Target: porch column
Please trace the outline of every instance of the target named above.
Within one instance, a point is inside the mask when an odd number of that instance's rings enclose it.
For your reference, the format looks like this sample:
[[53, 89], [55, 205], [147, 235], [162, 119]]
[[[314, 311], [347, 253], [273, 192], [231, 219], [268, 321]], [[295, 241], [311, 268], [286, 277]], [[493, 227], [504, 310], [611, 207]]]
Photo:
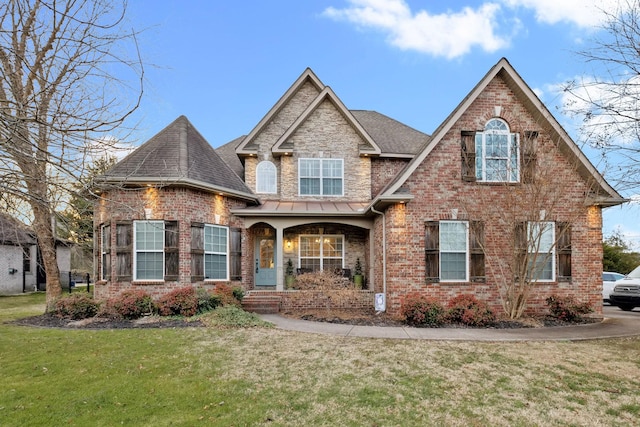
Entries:
[[281, 226], [277, 226], [276, 229], [276, 243], [275, 241], [276, 249], [275, 251], [276, 255], [277, 274], [276, 281], [276, 290], [280, 291], [284, 290], [284, 260], [283, 229]]

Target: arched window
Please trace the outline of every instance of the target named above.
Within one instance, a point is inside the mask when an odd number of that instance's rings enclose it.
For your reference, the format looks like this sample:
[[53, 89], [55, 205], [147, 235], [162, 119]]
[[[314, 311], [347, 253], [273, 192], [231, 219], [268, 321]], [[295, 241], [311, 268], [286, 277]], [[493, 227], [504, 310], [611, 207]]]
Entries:
[[507, 123], [501, 119], [493, 118], [486, 123], [484, 131], [476, 133], [476, 180], [488, 182], [519, 182], [520, 178], [519, 167], [519, 138], [518, 134], [510, 133], [509, 127]]
[[257, 165], [256, 172], [256, 189], [257, 193], [266, 193], [273, 194], [277, 192], [277, 175], [276, 166], [272, 162], [268, 161], [262, 161]]

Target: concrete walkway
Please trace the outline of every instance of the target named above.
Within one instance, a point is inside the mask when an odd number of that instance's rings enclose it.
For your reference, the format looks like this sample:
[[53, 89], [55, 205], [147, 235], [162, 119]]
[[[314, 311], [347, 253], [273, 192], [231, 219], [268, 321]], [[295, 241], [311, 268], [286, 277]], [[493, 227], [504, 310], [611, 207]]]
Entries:
[[407, 339], [467, 341], [571, 341], [640, 336], [640, 312], [638, 318], [606, 317], [602, 322], [584, 325], [536, 328], [500, 329], [447, 328], [382, 327], [350, 325], [308, 321], [288, 318], [278, 315], [261, 315], [261, 318], [274, 324], [278, 329], [311, 333], [337, 335], [347, 337], [359, 337], [393, 339]]

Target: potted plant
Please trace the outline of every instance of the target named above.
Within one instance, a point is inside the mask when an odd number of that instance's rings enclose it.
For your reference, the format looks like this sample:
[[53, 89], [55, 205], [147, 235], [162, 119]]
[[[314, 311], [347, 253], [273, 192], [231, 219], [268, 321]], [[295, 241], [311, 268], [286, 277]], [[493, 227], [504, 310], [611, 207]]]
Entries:
[[285, 280], [286, 287], [287, 289], [291, 288], [295, 280], [293, 263], [291, 259], [289, 258], [286, 265]]
[[363, 285], [363, 279], [362, 266], [359, 257], [356, 260], [353, 277], [355, 286], [358, 289], [362, 289]]

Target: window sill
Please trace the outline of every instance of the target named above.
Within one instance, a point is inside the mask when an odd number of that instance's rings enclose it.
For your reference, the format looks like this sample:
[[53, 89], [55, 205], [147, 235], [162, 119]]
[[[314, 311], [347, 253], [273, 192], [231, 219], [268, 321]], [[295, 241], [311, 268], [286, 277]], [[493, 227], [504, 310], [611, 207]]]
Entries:
[[160, 285], [165, 283], [165, 281], [163, 280], [135, 280], [130, 283], [133, 285]]

